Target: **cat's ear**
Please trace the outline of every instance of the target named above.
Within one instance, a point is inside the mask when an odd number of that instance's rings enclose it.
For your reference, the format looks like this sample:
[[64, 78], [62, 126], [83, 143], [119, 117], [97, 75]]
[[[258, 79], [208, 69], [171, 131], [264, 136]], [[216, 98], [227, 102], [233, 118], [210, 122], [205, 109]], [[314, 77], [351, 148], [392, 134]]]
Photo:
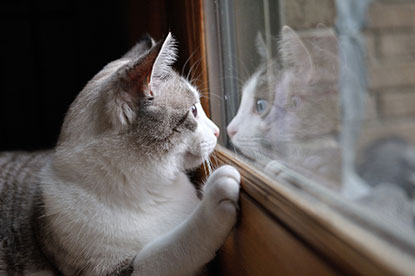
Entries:
[[169, 32], [166, 38], [162, 44], [151, 71], [150, 80], [150, 86], [154, 87], [158, 85], [160, 81], [162, 81], [170, 75], [171, 69], [172, 64], [176, 61], [177, 57], [177, 49], [176, 42], [170, 32]]
[[138, 58], [142, 55], [148, 50], [156, 44], [156, 43], [152, 37], [148, 34], [144, 34], [139, 40], [123, 57], [124, 58], [134, 59]]
[[295, 31], [291, 28], [287, 26], [283, 26], [281, 33], [280, 48], [280, 52], [283, 60], [284, 66], [288, 66], [292, 68], [299, 73], [304, 74], [304, 77], [310, 77], [313, 70], [313, 63], [311, 55], [302, 41]]
[[262, 61], [265, 61], [267, 58], [267, 49], [266, 44], [262, 35], [261, 32], [258, 32], [256, 38], [255, 42], [256, 50], [259, 55], [260, 56]]
[[123, 89], [130, 97], [135, 98], [145, 96], [144, 94], [149, 94], [148, 88], [150, 81], [150, 77], [152, 73], [153, 68], [157, 58], [162, 47], [162, 43], [158, 43], [143, 54], [137, 58], [129, 62], [119, 70], [119, 74], [117, 77], [121, 83]]
[[145, 100], [150, 102], [154, 96], [154, 90], [171, 72], [170, 68], [176, 59], [176, 44], [170, 32], [165, 40], [156, 44], [151, 48], [146, 51], [137, 58], [132, 60], [120, 68], [114, 76], [116, 83], [115, 87], [120, 88], [115, 90], [114, 98], [109, 100], [107, 104], [108, 109], [113, 122], [113, 126], [120, 129], [132, 122], [135, 116], [139, 103]]
[[129, 92], [130, 96], [135, 97], [145, 96], [153, 96], [154, 89], [153, 88], [168, 77], [171, 72], [171, 65], [176, 61], [177, 53], [176, 43], [170, 32], [165, 40], [156, 44], [148, 51], [132, 62], [128, 63], [122, 70], [121, 82], [122, 81], [128, 85], [124, 85], [126, 91]]

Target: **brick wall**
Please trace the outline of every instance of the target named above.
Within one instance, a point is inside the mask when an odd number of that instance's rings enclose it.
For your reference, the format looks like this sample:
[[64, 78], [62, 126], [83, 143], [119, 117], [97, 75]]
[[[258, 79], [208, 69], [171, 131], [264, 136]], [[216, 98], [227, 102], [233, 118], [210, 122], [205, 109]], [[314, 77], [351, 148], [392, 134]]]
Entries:
[[335, 0], [280, 0], [280, 17], [283, 25], [287, 25], [291, 27], [296, 30], [307, 29], [315, 28], [318, 24], [323, 24], [327, 26], [333, 26], [335, 19]]
[[[381, 136], [398, 135], [415, 144], [415, 0], [373, 0], [369, 7], [367, 15], [367, 24], [363, 31], [367, 56], [366, 62], [367, 66], [369, 89], [369, 97], [367, 105], [367, 114], [365, 124], [362, 129], [361, 142], [365, 144]], [[330, 28], [335, 26], [336, 14], [335, 0], [280, 0], [281, 25], [288, 25], [297, 31], [302, 36], [309, 36], [322, 24]]]
[[[415, 0], [377, 0], [370, 4], [367, 16], [367, 25], [364, 30], [367, 52], [367, 60], [369, 91], [376, 103], [377, 120], [368, 125], [368, 136], [398, 135], [415, 144]], [[364, 140], [369, 140], [375, 138], [368, 137]]]

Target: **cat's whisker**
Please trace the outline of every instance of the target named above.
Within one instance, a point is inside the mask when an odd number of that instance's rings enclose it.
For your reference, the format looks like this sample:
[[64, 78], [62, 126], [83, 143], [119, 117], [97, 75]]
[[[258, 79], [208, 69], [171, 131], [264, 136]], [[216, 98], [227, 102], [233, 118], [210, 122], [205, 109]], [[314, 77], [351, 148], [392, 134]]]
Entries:
[[211, 173], [211, 169], [209, 161], [209, 156], [205, 157], [207, 158], [203, 157], [201, 158], [203, 158], [203, 162], [206, 166], [208, 174], [207, 176], [209, 176]]
[[231, 144], [235, 155], [237, 155], [237, 151], [235, 145], [233, 143]]
[[[214, 96], [221, 98], [219, 94], [212, 92], [212, 90], [207, 87], [206, 88], [200, 89], [199, 92], [201, 93], [201, 97], [205, 97]], [[207, 94], [204, 92], [209, 92], [209, 95], [205, 95]]]
[[212, 173], [212, 169], [211, 164], [209, 159], [207, 159], [205, 160], [208, 168], [209, 174], [210, 176]]
[[187, 75], [186, 74], [186, 79], [189, 80], [189, 76], [191, 76], [193, 70], [197, 69], [198, 67], [198, 65], [199, 67], [201, 63], [201, 59], [198, 60], [191, 66], [189, 71]]
[[[213, 158], [215, 164], [216, 162], [217, 164], [217, 160], [215, 151], [213, 151], [210, 156], [211, 161], [212, 160]], [[213, 167], [213, 163], [211, 162], [211, 163]]]
[[202, 160], [202, 164], [204, 171], [205, 176], [207, 176], [207, 172], [204, 157], [203, 159], [202, 153], [200, 153]]
[[246, 81], [242, 78], [234, 76], [228, 76], [226, 75], [220, 78], [222, 81], [230, 79], [228, 80], [236, 80], [239, 87], [243, 87], [243, 86], [245, 82]]
[[201, 96], [201, 98], [210, 98], [208, 97], [212, 98], [212, 96], [220, 100], [220, 101], [224, 101], [225, 99], [222, 97], [218, 95], [212, 94], [209, 95], [211, 96]]
[[184, 71], [187, 65], [193, 56], [197, 53], [198, 49], [195, 49], [191, 54], [186, 60], [182, 68], [181, 73], [182, 77], [184, 75]]
[[214, 163], [213, 169], [216, 169], [217, 168], [219, 163], [218, 160], [215, 150], [212, 154], [212, 156], [215, 162]]

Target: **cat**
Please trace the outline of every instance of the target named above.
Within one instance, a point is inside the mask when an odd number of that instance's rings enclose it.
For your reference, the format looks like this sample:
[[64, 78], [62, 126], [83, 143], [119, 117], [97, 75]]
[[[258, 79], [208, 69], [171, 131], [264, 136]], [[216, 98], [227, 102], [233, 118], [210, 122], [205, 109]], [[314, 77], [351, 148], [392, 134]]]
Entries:
[[[282, 27], [278, 57], [273, 58], [271, 70], [265, 70], [264, 62], [266, 58], [262, 54], [263, 62], [245, 84], [242, 90], [242, 97], [240, 106], [236, 115], [228, 125], [227, 131], [233, 145], [244, 154], [269, 168], [274, 160], [301, 169], [306, 173], [311, 173], [329, 180], [327, 185], [339, 190], [341, 159], [340, 149], [337, 137], [339, 126], [338, 93], [336, 78], [338, 70], [337, 42], [334, 34], [326, 29], [314, 32], [311, 36], [300, 38], [295, 31], [287, 26]], [[265, 44], [257, 37], [257, 49], [259, 53], [264, 53]], [[270, 72], [272, 77], [267, 77]]]
[[197, 89], [172, 69], [177, 53], [175, 40], [169, 32], [164, 41], [156, 43], [150, 36], [146, 36], [121, 58], [106, 65], [81, 91], [66, 114], [57, 145], [52, 151], [30, 153], [10, 152], [0, 154], [0, 238], [2, 245], [0, 252], [0, 274], [19, 275], [194, 275], [212, 259], [232, 229], [236, 221], [240, 176], [236, 169], [227, 165], [218, 168], [209, 176], [203, 188], [203, 199], [198, 198], [196, 190], [184, 172], [202, 164], [214, 149], [219, 132], [218, 127], [208, 119], [201, 106]]

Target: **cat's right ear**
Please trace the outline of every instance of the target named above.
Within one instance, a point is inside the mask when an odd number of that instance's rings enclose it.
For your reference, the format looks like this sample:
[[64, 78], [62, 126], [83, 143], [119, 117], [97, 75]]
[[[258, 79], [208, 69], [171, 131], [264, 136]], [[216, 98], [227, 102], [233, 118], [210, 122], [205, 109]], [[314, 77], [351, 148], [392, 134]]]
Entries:
[[148, 34], [144, 34], [138, 41], [123, 57], [123, 58], [136, 59], [140, 57], [142, 55], [148, 50], [156, 44], [155, 40]]
[[302, 74], [306, 78], [311, 76], [313, 69], [313, 63], [311, 55], [302, 41], [295, 31], [291, 28], [287, 26], [283, 26], [281, 33], [280, 47], [280, 51], [283, 61], [284, 66], [287, 66], [292, 68], [297, 72]]
[[262, 61], [266, 61], [267, 59], [267, 49], [266, 44], [264, 40], [263, 36], [260, 31], [259, 33], [258, 31], [255, 42], [256, 50], [259, 55], [260, 56]]

